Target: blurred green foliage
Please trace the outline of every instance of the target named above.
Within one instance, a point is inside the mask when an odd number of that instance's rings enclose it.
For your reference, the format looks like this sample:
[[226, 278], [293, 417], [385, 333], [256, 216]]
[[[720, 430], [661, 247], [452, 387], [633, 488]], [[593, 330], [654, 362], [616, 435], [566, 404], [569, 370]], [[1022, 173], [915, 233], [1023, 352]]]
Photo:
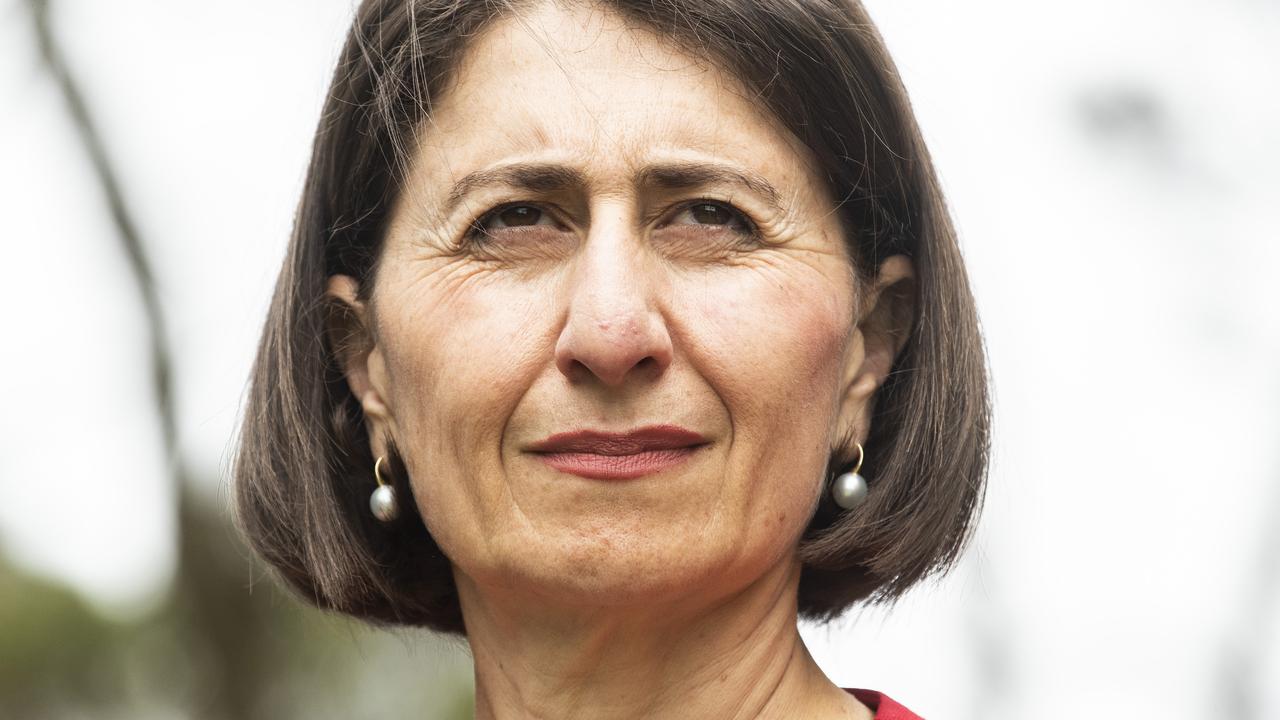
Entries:
[[385, 631], [321, 612], [294, 600], [256, 568], [225, 517], [212, 502], [193, 500], [193, 493], [182, 494], [179, 567], [169, 592], [156, 607], [129, 621], [110, 620], [66, 587], [30, 574], [0, 558], [0, 719], [15, 720], [78, 718], [194, 718], [216, 720], [315, 718], [473, 718], [472, 672], [463, 641], [441, 639], [421, 631]]

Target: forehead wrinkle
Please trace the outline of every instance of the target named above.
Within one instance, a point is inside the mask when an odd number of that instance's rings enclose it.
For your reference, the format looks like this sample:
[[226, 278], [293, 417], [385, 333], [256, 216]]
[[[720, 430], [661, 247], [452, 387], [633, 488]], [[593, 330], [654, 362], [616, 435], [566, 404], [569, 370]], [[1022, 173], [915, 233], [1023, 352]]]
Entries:
[[504, 123], [502, 131], [510, 147], [521, 150], [536, 151], [547, 149], [553, 145], [551, 137], [540, 118], [534, 117], [527, 122], [516, 122]]
[[[536, 43], [545, 55], [557, 68], [565, 80], [580, 108], [590, 118], [597, 131], [603, 130], [604, 125], [584, 98], [584, 91], [574, 73], [566, 66], [561, 53], [575, 54], [592, 48], [606, 30], [604, 21], [611, 14], [602, 12], [600, 23], [589, 22], [587, 26], [596, 25], [596, 36], [591, 39], [588, 45], [576, 51], [553, 39], [550, 29], [540, 22], [535, 23], [517, 9], [511, 16], [524, 32], [529, 39]], [[563, 9], [573, 9], [573, 4], [557, 3], [551, 3]], [[585, 3], [580, 6], [595, 10], [595, 3]], [[529, 16], [536, 15], [536, 11], [529, 11]], [[593, 12], [589, 17], [593, 19], [597, 16]]]
[[[569, 45], [550, 34], [548, 24], [524, 6], [508, 15], [506, 31], [488, 35], [471, 46], [468, 60], [475, 61], [477, 50], [486, 45], [485, 56], [496, 51], [492, 44], [504, 34], [522, 35], [540, 49], [533, 54], [543, 56], [558, 68], [551, 73], [562, 76], [574, 105], [584, 111], [575, 118], [538, 112], [538, 105], [516, 109], [517, 117], [496, 127], [509, 149], [527, 157], [556, 149], [579, 158], [579, 178], [522, 178], [470, 177], [458, 182], [439, 207], [454, 211], [466, 193], [481, 184], [516, 180], [511, 185], [535, 189], [586, 185], [590, 179], [590, 190], [611, 195], [626, 193], [641, 184], [670, 188], [724, 181], [744, 187], [776, 208], [786, 199], [767, 182], [758, 182], [749, 176], [733, 180], [725, 172], [701, 172], [701, 178], [685, 173], [646, 168], [645, 158], [658, 146], [711, 149], [729, 142], [722, 132], [743, 111], [696, 114], [685, 112], [642, 112], [631, 127], [603, 121], [596, 106], [587, 102], [583, 94], [596, 95], [564, 61], [599, 44], [609, 21], [602, 18], [618, 19], [611, 12], [592, 13], [581, 39]], [[630, 39], [630, 53], [657, 73], [660, 86], [664, 77], [697, 76], [709, 92], [727, 92], [740, 102], [748, 99], [737, 77], [709, 59], [673, 46], [668, 38], [657, 36], [643, 29], [620, 22], [623, 37], [613, 38], [620, 44]], [[777, 130], [766, 112], [764, 117], [744, 117], [749, 126], [763, 120], [767, 129]], [[667, 60], [685, 59], [685, 64], [665, 68], [654, 53]], [[640, 41], [652, 35], [653, 48]], [[778, 186], [791, 192], [796, 188]]]

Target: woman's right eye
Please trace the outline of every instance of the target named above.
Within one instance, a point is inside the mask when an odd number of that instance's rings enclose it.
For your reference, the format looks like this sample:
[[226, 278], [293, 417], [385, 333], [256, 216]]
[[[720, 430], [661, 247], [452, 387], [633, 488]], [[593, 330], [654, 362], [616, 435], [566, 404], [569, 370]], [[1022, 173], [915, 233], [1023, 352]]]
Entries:
[[490, 235], [500, 230], [549, 224], [554, 226], [554, 222], [549, 215], [536, 206], [524, 204], [514, 204], [500, 207], [488, 212], [473, 224], [472, 229], [473, 234]]

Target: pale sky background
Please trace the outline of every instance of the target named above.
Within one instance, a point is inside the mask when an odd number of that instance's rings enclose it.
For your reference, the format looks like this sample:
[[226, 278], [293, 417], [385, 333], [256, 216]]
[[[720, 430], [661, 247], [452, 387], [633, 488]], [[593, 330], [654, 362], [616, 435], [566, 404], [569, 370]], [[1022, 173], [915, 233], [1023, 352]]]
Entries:
[[[841, 685], [880, 688], [930, 718], [1222, 717], [1233, 697], [1252, 698], [1254, 718], [1280, 718], [1280, 124], [1280, 2], [1259, 0], [1081, 0], [1071, 3], [1004, 0], [867, 0], [906, 81], [954, 210], [987, 334], [996, 398], [995, 458], [985, 515], [971, 551], [950, 579], [915, 593], [891, 614], [851, 615], [832, 627], [803, 630], [821, 664]], [[174, 343], [182, 450], [222, 499], [240, 399], [300, 188], [319, 108], [353, 7], [349, 0], [60, 1], [54, 19], [115, 160], [155, 265]], [[0, 205], [8, 308], [0, 364], [8, 399], [0, 420], [0, 548], [28, 569], [70, 582], [107, 613], [136, 614], [164, 590], [174, 562], [173, 500], [154, 420], [142, 314], [97, 191], [53, 85], [40, 70], [25, 13], [16, 0], [0, 0]]]

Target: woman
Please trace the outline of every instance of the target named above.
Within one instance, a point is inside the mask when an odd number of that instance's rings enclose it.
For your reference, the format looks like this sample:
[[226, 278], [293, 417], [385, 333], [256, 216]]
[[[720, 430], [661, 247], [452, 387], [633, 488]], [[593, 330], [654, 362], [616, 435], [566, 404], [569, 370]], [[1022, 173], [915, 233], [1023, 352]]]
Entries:
[[832, 618], [856, 602], [891, 602], [919, 580], [951, 565], [969, 532], [984, 483], [988, 430], [984, 359], [964, 270], [932, 167], [889, 59], [863, 10], [850, 0], [609, 0], [600, 2], [368, 0], [360, 6], [323, 114], [293, 237], [259, 349], [235, 472], [238, 517], [252, 545], [292, 587], [319, 606], [380, 623], [419, 625], [466, 636], [474, 655], [478, 718], [913, 718], [879, 692], [841, 690], [818, 669], [797, 633], [796, 617]]

